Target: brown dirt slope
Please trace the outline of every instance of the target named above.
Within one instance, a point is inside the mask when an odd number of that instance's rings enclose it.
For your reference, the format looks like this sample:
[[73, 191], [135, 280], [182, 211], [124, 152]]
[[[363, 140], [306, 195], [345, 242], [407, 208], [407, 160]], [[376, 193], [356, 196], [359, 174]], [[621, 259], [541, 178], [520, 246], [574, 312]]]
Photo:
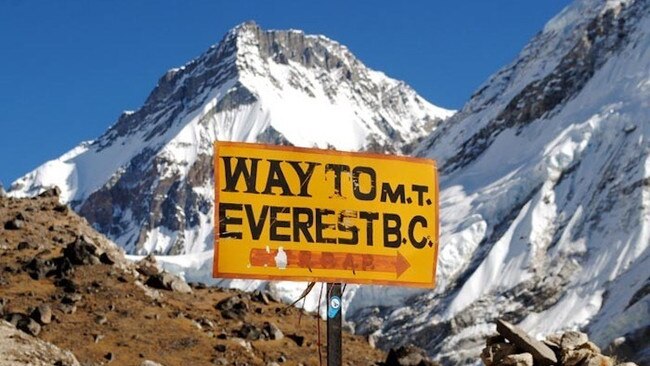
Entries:
[[[265, 365], [274, 363], [292, 365], [318, 365], [317, 318], [294, 308], [282, 313], [285, 305], [268, 299], [261, 294], [254, 295], [195, 285], [191, 289], [173, 279], [156, 277], [156, 267], [142, 267], [126, 262], [121, 252], [88, 225], [86, 221], [58, 202], [55, 191], [39, 197], [26, 199], [0, 197], [0, 316], [19, 328], [74, 354], [81, 364], [141, 365], [147, 359], [166, 365]], [[384, 353], [371, 347], [362, 337], [344, 334], [344, 365], [372, 365], [386, 358]], [[325, 324], [321, 321], [323, 344]], [[231, 298], [217, 307], [218, 302]], [[65, 360], [55, 364], [66, 365]]]

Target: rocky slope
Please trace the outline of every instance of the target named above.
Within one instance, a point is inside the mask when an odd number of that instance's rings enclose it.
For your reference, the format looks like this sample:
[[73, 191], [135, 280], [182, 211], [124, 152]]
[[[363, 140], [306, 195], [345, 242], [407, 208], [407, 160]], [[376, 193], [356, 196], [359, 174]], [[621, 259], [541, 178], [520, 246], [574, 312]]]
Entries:
[[626, 356], [648, 365], [650, 346], [647, 337], [650, 321], [650, 115], [650, 1], [615, 1], [579, 0], [549, 22], [513, 62], [490, 78], [473, 96], [463, 109], [428, 137], [417, 150], [417, 155], [438, 158], [441, 166], [441, 252], [439, 258], [438, 287], [435, 292], [420, 294], [403, 305], [365, 309], [348, 317], [376, 337], [380, 346], [414, 341], [446, 364], [469, 363], [482, 348], [482, 338], [495, 330], [491, 320], [501, 316], [539, 337], [565, 329], [583, 329], [602, 348], [617, 340], [641, 346]]
[[406, 153], [425, 135], [433, 130], [452, 112], [431, 105], [405, 84], [368, 68], [345, 47], [323, 36], [306, 35], [299, 31], [265, 31], [253, 23], [244, 23], [228, 33], [221, 42], [199, 57], [180, 68], [171, 70], [163, 76], [142, 107], [134, 112], [125, 112], [112, 127], [95, 141], [83, 143], [58, 159], [48, 162], [15, 182], [11, 188], [11, 195], [22, 196], [38, 193], [44, 187], [55, 185], [62, 189], [62, 198], [99, 230], [131, 253], [181, 254], [202, 252], [212, 248], [213, 205], [212, 142], [228, 140], [328, 148]]
[[[187, 283], [168, 273], [160, 272], [154, 260], [148, 259], [135, 264], [126, 261], [118, 248], [92, 229], [85, 220], [58, 202], [58, 198], [47, 194], [31, 199], [0, 198], [0, 342], [0, 365], [98, 365], [103, 364], [152, 366], [161, 365], [319, 365], [317, 325], [325, 329], [324, 321], [294, 308], [284, 311], [285, 306], [265, 293], [247, 294]], [[372, 365], [387, 358], [384, 353], [370, 347], [365, 338], [344, 333], [344, 356], [347, 363], [357, 365]]]

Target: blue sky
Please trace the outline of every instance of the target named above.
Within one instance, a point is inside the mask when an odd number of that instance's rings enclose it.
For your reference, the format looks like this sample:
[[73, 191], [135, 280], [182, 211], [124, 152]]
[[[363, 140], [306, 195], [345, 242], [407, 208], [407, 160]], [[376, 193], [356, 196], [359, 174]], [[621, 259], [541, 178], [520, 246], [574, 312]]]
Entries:
[[122, 110], [137, 110], [165, 70], [185, 63], [219, 41], [227, 30], [246, 20], [254, 20], [264, 28], [283, 29], [292, 28], [325, 35], [346, 45], [367, 65], [406, 82], [432, 103], [449, 108], [460, 108], [476, 88], [492, 73], [512, 60], [530, 38], [542, 28], [545, 22], [567, 5], [568, 0], [523, 1], [519, 0], [417, 1], [330, 1], [322, 2], [290, 1], [173, 1], [151, 0], [123, 1], [35, 1], [3, 0], [0, 4], [0, 180], [5, 186], [47, 160], [57, 157], [82, 141], [96, 138], [113, 123]]

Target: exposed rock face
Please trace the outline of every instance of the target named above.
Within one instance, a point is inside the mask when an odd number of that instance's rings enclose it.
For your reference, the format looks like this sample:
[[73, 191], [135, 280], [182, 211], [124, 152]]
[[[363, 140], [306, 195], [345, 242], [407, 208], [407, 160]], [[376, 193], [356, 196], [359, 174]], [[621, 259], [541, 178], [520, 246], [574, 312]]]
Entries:
[[68, 351], [63, 351], [57, 347], [51, 344], [34, 337], [28, 335], [18, 330], [4, 320], [0, 320], [0, 356], [0, 366], [48, 366], [55, 365], [80, 366], [75, 357]]
[[[230, 140], [351, 150], [366, 150], [404, 153], [453, 112], [430, 105], [406, 85], [367, 68], [344, 46], [324, 37], [307, 35], [298, 31], [267, 31], [252, 23], [244, 23], [228, 33], [221, 42], [193, 61], [164, 75], [141, 108], [133, 113], [124, 113], [112, 127], [94, 142], [85, 143], [56, 161], [48, 163], [13, 184], [12, 194], [34, 194], [53, 183], [61, 187], [61, 199], [85, 217], [96, 228], [132, 253], [180, 254], [204, 251], [211, 248], [213, 209], [212, 142]], [[71, 166], [75, 167], [75, 178], [59, 180], [47, 174], [50, 168], [60, 172]], [[101, 173], [93, 170], [101, 165]]]

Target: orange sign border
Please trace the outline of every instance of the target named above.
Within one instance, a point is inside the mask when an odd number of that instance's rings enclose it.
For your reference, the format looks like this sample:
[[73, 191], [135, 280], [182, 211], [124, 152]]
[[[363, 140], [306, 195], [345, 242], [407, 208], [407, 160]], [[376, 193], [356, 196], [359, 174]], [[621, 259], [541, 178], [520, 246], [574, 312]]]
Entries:
[[390, 281], [367, 279], [357, 279], [353, 280], [324, 276], [302, 276], [280, 275], [254, 275], [237, 273], [219, 272], [217, 267], [219, 254], [218, 248], [219, 240], [219, 231], [216, 226], [219, 221], [219, 212], [217, 208], [219, 203], [219, 189], [218, 152], [219, 146], [236, 146], [251, 147], [261, 149], [321, 154], [325, 155], [356, 156], [381, 159], [389, 159], [433, 165], [437, 175], [437, 160], [430, 159], [382, 154], [363, 152], [353, 152], [312, 148], [240, 142], [224, 141], [214, 141], [213, 146], [214, 188], [215, 203], [214, 210], [214, 232], [213, 248], [214, 246], [212, 277], [217, 278], [262, 280], [283, 280], [305, 282], [355, 283], [356, 284], [411, 287], [416, 288], [435, 288], [438, 256], [439, 252], [439, 182], [436, 178], [435, 190], [436, 196], [434, 218], [435, 216], [435, 249], [432, 278], [430, 283], [425, 283], [395, 280]]

